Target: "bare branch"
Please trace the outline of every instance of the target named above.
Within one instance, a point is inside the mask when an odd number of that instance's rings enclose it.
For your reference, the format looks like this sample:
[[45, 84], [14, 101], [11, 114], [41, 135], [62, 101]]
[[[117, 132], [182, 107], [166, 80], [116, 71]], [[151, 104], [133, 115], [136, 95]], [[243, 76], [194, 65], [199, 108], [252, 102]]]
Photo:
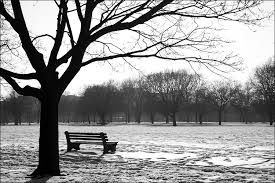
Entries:
[[[161, 2], [154, 7], [149, 11], [143, 15], [142, 15], [136, 19], [131, 22], [123, 23], [116, 23], [116, 24], [105, 27], [91, 35], [87, 39], [83, 40], [82, 44], [87, 45], [88, 47], [88, 45], [104, 35], [108, 33], [117, 31], [131, 28], [135, 26], [143, 23], [151, 19], [150, 18], [150, 17], [159, 10], [171, 2], [173, 0], [168, 0], [170, 1], [165, 1]], [[72, 49], [69, 51], [59, 59], [58, 60], [58, 64], [55, 66], [57, 67], [62, 64], [67, 62], [68, 60], [77, 49]], [[86, 10], [85, 15], [85, 22], [87, 22], [86, 19], [90, 19], [93, 8], [98, 4], [96, 4], [92, 6], [88, 4], [85, 6], [88, 8], [90, 7], [90, 9]], [[82, 27], [90, 27], [87, 25], [82, 25]], [[82, 33], [83, 36], [81, 37], [86, 37], [84, 33]], [[100, 1], [96, 2], [98, 3], [102, 2]], [[85, 28], [81, 28], [82, 30]]]
[[52, 69], [56, 69], [53, 66], [56, 61], [56, 58], [58, 53], [61, 46], [62, 41], [66, 24], [67, 20], [67, 4], [65, 0], [61, 0], [59, 7], [59, 10], [57, 22], [57, 28], [54, 45], [51, 51], [48, 66], [51, 67]]
[[[70, 82], [82, 67], [94, 62], [101, 61], [107, 61], [117, 58], [122, 58], [128, 63], [125, 58], [145, 58], [152, 57], [164, 60], [178, 61], [179, 60], [188, 62], [189, 64], [196, 63], [202, 64], [206, 67], [219, 72], [224, 72], [217, 66], [222, 65], [237, 69], [238, 61], [232, 61], [233, 55], [228, 55], [222, 48], [223, 44], [228, 42], [221, 38], [216, 34], [220, 30], [217, 25], [213, 25], [212, 20], [233, 21], [252, 24], [266, 17], [257, 15], [252, 8], [257, 7], [261, 2], [257, 0], [241, 1], [181, 1], [171, 0], [155, 1], [151, 0], [141, 1], [130, 1], [122, 0], [110, 1], [96, 0], [83, 2], [79, 0], [75, 0], [75, 9], [68, 10], [69, 0], [54, 1], [59, 9], [57, 20], [57, 28], [55, 37], [48, 34], [40, 35], [31, 39], [28, 33], [18, 0], [14, 0], [12, 3], [14, 14], [14, 18], [6, 12], [3, 4], [0, 4], [0, 12], [18, 33], [28, 57], [41, 80], [46, 80], [49, 76], [44, 73], [55, 71], [58, 67], [64, 63], [70, 62], [68, 67], [59, 79], [58, 83], [61, 94]], [[35, 40], [42, 37], [49, 37], [55, 41], [51, 51], [47, 68], [46, 66], [40, 63], [44, 57], [37, 52], [32, 44]], [[73, 11], [81, 23], [78, 38], [74, 33], [72, 22], [67, 14]], [[64, 42], [64, 33], [68, 34], [71, 47], [66, 53], [59, 58], [57, 58], [59, 52]], [[126, 38], [119, 39], [120, 35], [116, 33], [122, 31], [128, 32], [131, 39]], [[88, 51], [89, 57], [83, 60], [84, 56]]]
[[23, 48], [27, 55], [32, 66], [35, 70], [39, 72], [43, 70], [45, 67], [45, 63], [44, 63], [42, 54], [38, 52], [32, 43], [23, 15], [20, 3], [18, 0], [15, 0], [11, 2], [13, 10], [14, 15], [14, 19], [9, 15], [5, 9], [3, 2], [0, 2], [0, 14], [2, 14], [18, 34], [20, 38], [22, 45]]
[[23, 88], [19, 86], [15, 80], [10, 77], [6, 75], [2, 75], [2, 76], [13, 88], [16, 92], [22, 95], [27, 96], [32, 96], [37, 98], [40, 99], [42, 98], [42, 93], [39, 89], [29, 86], [28, 85]]
[[38, 35], [40, 36], [33, 37], [31, 41], [33, 42], [37, 39], [43, 37], [48, 37], [55, 41], [55, 39], [52, 35], [46, 34], [42, 34], [44, 35]]
[[37, 79], [37, 74], [35, 73], [21, 74], [9, 71], [2, 68], [0, 68], [0, 76], [5, 77], [3, 76], [7, 76], [19, 79], [27, 79], [25, 80], [33, 79]]
[[15, 25], [15, 20], [6, 10], [3, 2], [1, 0], [0, 2], [0, 14], [4, 16], [9, 23], [14, 27]]
[[81, 10], [81, 6], [79, 0], [75, 0], [75, 3], [78, 16], [80, 21], [82, 22], [83, 20], [83, 16]]
[[75, 42], [73, 36], [72, 30], [70, 24], [68, 17], [66, 17], [67, 21], [66, 20], [67, 27], [69, 32], [68, 33], [70, 39], [71, 45], [73, 48], [75, 44]]

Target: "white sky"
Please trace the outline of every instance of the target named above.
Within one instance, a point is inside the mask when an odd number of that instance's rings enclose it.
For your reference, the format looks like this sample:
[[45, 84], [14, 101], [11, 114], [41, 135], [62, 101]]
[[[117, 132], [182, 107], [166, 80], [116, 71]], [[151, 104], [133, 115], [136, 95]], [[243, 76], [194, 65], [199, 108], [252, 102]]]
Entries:
[[[235, 72], [225, 75], [227, 77], [242, 82], [246, 81], [253, 71], [255, 67], [265, 62], [270, 57], [274, 55], [274, 17], [271, 21], [266, 21], [262, 27], [254, 28], [251, 29], [246, 26], [234, 23], [227, 26], [228, 30], [226, 32], [225, 36], [231, 40], [235, 41], [230, 48], [236, 53], [240, 55], [244, 61], [244, 71]], [[67, 88], [66, 92], [70, 94], [80, 94], [87, 85], [98, 84], [113, 79], [117, 81], [122, 81], [123, 79], [137, 77], [140, 73], [122, 61], [114, 60], [112, 61], [114, 69], [108, 63], [93, 63], [81, 69], [81, 70]], [[26, 1], [21, 3], [28, 27], [33, 34], [38, 35], [47, 33], [55, 36], [57, 12], [56, 13], [57, 8], [53, 2], [28, 2]], [[161, 71], [167, 69], [176, 69], [185, 68], [190, 71], [191, 69], [186, 63], [182, 62], [162, 61], [152, 58], [150, 59], [142, 59], [144, 60], [131, 59], [131, 64], [146, 74], [153, 72]], [[219, 79], [221, 78], [219, 76], [200, 68], [197, 73], [202, 73], [209, 81]], [[274, 10], [274, 1], [265, 1], [264, 4], [265, 9]], [[47, 38], [43, 43], [51, 44], [46, 40], [51, 40]]]

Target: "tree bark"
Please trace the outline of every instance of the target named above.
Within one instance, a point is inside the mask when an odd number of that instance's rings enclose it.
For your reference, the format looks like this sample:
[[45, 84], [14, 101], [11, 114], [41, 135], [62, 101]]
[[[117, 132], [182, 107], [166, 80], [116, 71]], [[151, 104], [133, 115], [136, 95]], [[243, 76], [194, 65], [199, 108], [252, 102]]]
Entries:
[[37, 169], [30, 175], [33, 176], [44, 175], [46, 174], [56, 176], [56, 175], [60, 175], [59, 158], [59, 154], [58, 133], [58, 108], [59, 98], [57, 94], [58, 93], [54, 94], [51, 94], [40, 100], [41, 104], [40, 127], [39, 150], [39, 163]]
[[58, 106], [60, 99], [61, 95], [58, 89], [58, 72], [46, 76], [43, 85], [41, 85], [41, 89], [43, 94], [40, 99], [41, 108], [40, 117], [40, 126], [39, 149], [39, 161], [37, 169], [30, 175], [33, 177], [44, 175], [49, 175], [56, 176], [60, 175], [59, 158], [59, 152], [58, 129]]

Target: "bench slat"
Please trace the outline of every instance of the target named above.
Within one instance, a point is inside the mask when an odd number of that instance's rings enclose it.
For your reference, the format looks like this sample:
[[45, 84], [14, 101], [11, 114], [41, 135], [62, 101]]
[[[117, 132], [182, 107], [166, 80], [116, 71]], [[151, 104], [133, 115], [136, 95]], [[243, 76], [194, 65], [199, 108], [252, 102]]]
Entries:
[[99, 134], [103, 133], [101, 134], [106, 135], [108, 134], [102, 132], [101, 133], [86, 133], [74, 132], [68, 132], [69, 135], [101, 135]]
[[[81, 137], [70, 137], [70, 140], [85, 140], [98, 141], [102, 141], [102, 138], [95, 138]], [[109, 139], [104, 139], [106, 141]]]
[[102, 136], [98, 135], [73, 135], [69, 134], [70, 138], [73, 137], [87, 137], [91, 138], [89, 137], [94, 138], [103, 138], [101, 137], [106, 138], [108, 137], [106, 135]]
[[[76, 135], [76, 137], [80, 136], [83, 137], [81, 136], [94, 137], [101, 137], [101, 135], [100, 135], [96, 134], [98, 135], [92, 135], [78, 134], [69, 134], [70, 137], [75, 137]], [[108, 135], [102, 135], [103, 136], [106, 137]]]
[[101, 145], [103, 144], [102, 140], [100, 143], [100, 141], [96, 142], [98, 141], [91, 142], [83, 141], [76, 141], [72, 143], [86, 144], [90, 144]]

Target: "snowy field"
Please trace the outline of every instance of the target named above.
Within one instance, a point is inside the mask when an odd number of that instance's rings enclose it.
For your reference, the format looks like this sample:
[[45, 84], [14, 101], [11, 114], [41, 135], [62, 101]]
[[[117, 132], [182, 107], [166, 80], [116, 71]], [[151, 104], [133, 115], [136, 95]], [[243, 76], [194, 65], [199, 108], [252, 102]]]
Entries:
[[[274, 183], [274, 126], [259, 123], [251, 125], [233, 125], [226, 124], [222, 126], [193, 126], [187, 125], [174, 127], [170, 126], [128, 125], [100, 126], [77, 126], [59, 125], [60, 166], [63, 176], [55, 177], [46, 177], [35, 179], [26, 178], [26, 175], [32, 172], [36, 167], [37, 163], [39, 130], [39, 126], [35, 125], [29, 126], [1, 126], [1, 183], [8, 182], [14, 183], [17, 182], [32, 183], [37, 182], [51, 182], [55, 183], [68, 182], [77, 182], [82, 183], [89, 182], [115, 182], [119, 183], [138, 182], [163, 182], [167, 183], [188, 182], [255, 182]], [[73, 151], [66, 154], [66, 144], [64, 131], [68, 131], [87, 132], [106, 132], [111, 140], [119, 142], [116, 153], [102, 155], [102, 146], [82, 145], [80, 151]]]

